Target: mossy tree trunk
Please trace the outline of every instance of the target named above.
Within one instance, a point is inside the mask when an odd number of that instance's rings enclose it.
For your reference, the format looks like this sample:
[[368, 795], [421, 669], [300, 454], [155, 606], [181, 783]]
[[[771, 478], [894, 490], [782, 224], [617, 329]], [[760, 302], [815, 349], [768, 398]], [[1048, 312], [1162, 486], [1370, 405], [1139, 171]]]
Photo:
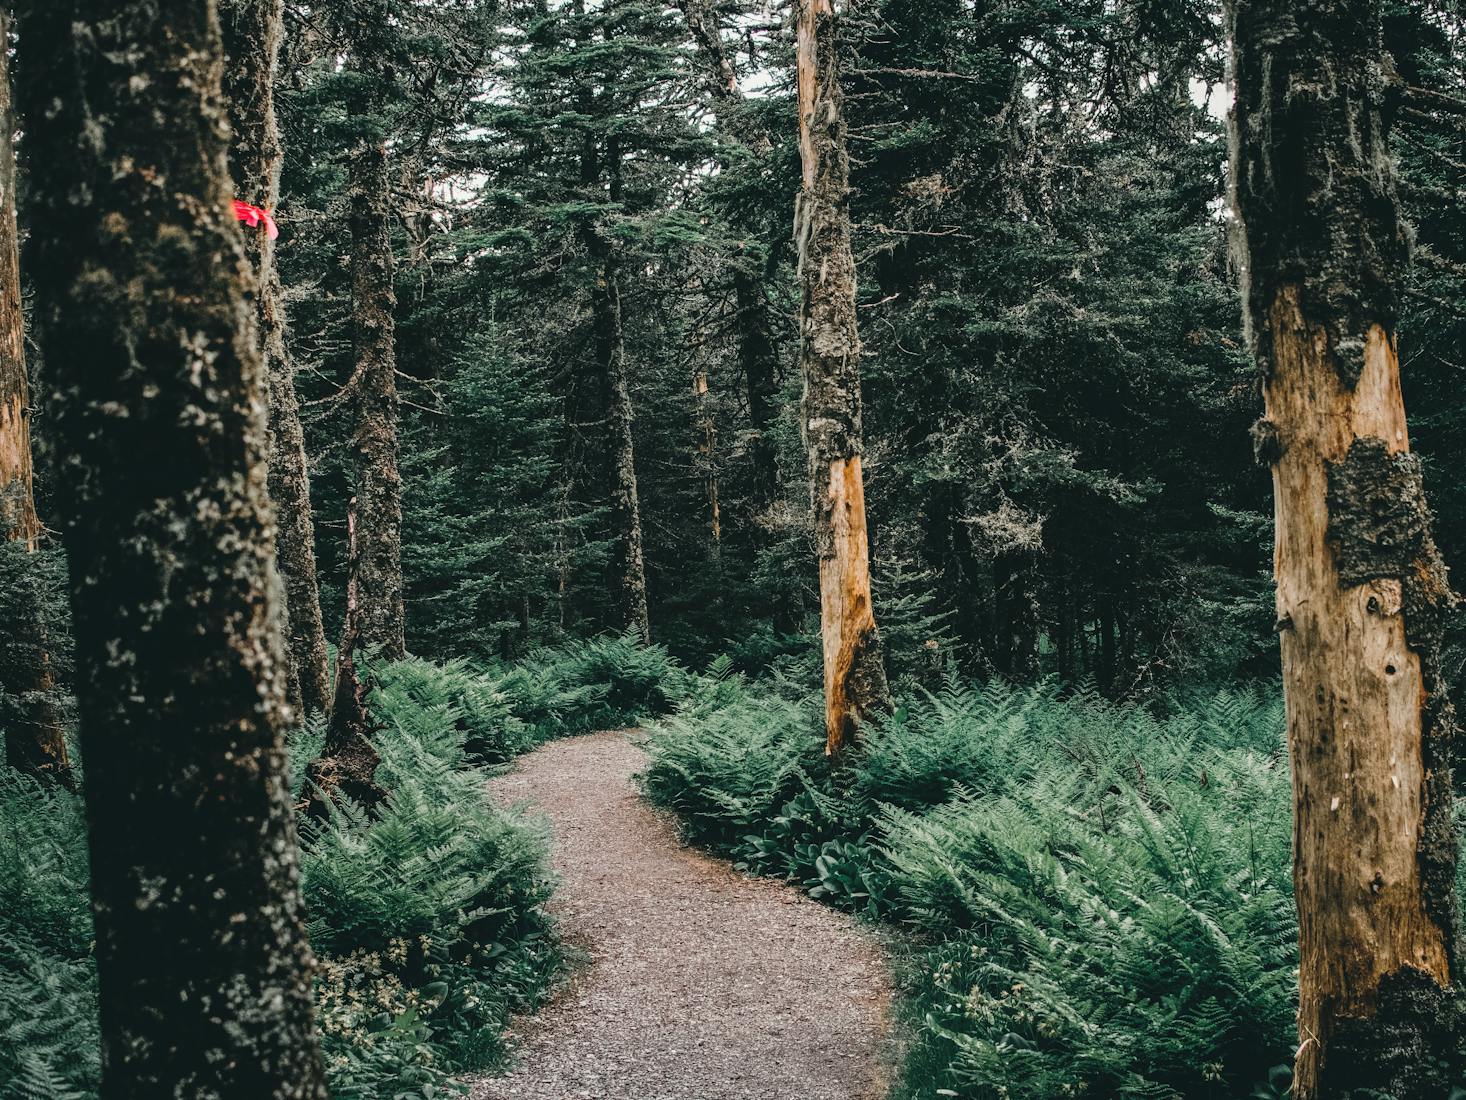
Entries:
[[249, 269], [230, 205], [221, 34], [211, 0], [30, 0], [20, 10], [26, 162], [33, 182], [30, 263], [47, 363], [47, 408], [56, 414], [58, 510], [70, 559], [81, 741], [90, 779], [86, 786], [100, 999], [104, 1100], [216, 1096], [325, 1100], [326, 1092], [311, 1002], [312, 961], [302, 919], [296, 842], [282, 739], [284, 662], [267, 482], [266, 384], [248, 297]]
[[1264, 375], [1265, 417], [1254, 430], [1260, 460], [1272, 467], [1275, 492], [1277, 601], [1295, 801], [1295, 878], [1300, 934], [1300, 1032], [1294, 1095], [1302, 1100], [1357, 1096], [1444, 1097], [1457, 1082], [1441, 1066], [1460, 1041], [1449, 1034], [1448, 988], [1456, 977], [1455, 837], [1451, 822], [1450, 743], [1456, 726], [1439, 669], [1443, 616], [1454, 600], [1431, 534], [1418, 461], [1409, 451], [1395, 340], [1397, 293], [1407, 249], [1387, 146], [1388, 69], [1380, 52], [1380, 12], [1374, 0], [1234, 0], [1229, 9], [1237, 99], [1233, 123], [1233, 186], [1241, 226], [1250, 330]]
[[848, 160], [837, 50], [838, 19], [831, 0], [800, 0], [797, 68], [802, 184], [795, 217], [802, 299], [800, 319], [801, 363], [805, 387], [802, 413], [811, 482], [813, 532], [820, 576], [827, 753], [834, 756], [852, 740], [871, 715], [889, 706], [882, 646], [873, 613], [862, 465], [861, 412], [855, 270], [850, 241]]
[[[22, 543], [33, 553], [42, 532], [34, 501], [32, 459], [29, 425], [31, 409], [24, 341], [24, 321], [21, 302], [15, 198], [14, 113], [12, 109], [9, 67], [9, 12], [0, 6], [0, 538]], [[54, 701], [55, 684], [48, 651], [48, 634], [41, 592], [36, 584], [26, 583], [5, 602], [10, 621], [0, 621], [0, 688], [18, 700], [20, 712], [5, 719], [6, 755], [10, 765], [35, 776], [48, 775], [70, 785], [71, 775], [63, 726]]]
[[388, 39], [391, 5], [382, 0], [371, 0], [354, 9], [349, 30], [351, 46], [350, 66], [363, 78], [349, 108], [358, 134], [351, 157], [349, 185], [355, 367], [352, 381], [353, 437], [360, 559], [358, 576], [360, 633], [363, 646], [391, 660], [406, 654], [401, 554], [402, 490], [399, 468], [398, 409], [395, 348], [395, 264], [391, 232], [393, 205], [388, 149], [385, 92], [391, 76]]
[[[277, 517], [276, 557], [285, 587], [288, 619], [289, 699], [298, 714], [323, 713], [330, 704], [327, 651], [319, 594], [314, 545], [314, 524], [307, 462], [294, 377], [294, 365], [288, 349], [284, 295], [275, 258], [275, 245], [262, 228], [245, 234], [255, 276], [254, 282], [269, 390], [270, 458], [269, 486]], [[283, 0], [221, 0], [220, 11], [229, 63], [225, 78], [233, 133], [232, 162], [237, 197], [273, 211], [279, 203], [282, 149], [273, 96], [283, 24]]]

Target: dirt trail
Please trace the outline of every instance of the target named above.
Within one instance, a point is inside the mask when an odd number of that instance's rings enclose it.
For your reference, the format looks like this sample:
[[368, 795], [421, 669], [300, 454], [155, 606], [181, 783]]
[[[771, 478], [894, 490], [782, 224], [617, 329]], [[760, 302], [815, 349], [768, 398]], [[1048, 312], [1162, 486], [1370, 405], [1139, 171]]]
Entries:
[[884, 1095], [890, 1030], [888, 974], [879, 947], [851, 919], [778, 884], [741, 875], [719, 861], [680, 846], [670, 825], [640, 801], [631, 776], [646, 762], [630, 732], [604, 732], [551, 743], [522, 759], [517, 770], [494, 781], [495, 795], [508, 804], [526, 803], [549, 818], [554, 832], [554, 864], [563, 881], [556, 904], [568, 939], [587, 953], [591, 962], [543, 1012], [525, 1021], [517, 1036], [516, 1059], [507, 1076], [476, 1082], [472, 1100], [876, 1100]]

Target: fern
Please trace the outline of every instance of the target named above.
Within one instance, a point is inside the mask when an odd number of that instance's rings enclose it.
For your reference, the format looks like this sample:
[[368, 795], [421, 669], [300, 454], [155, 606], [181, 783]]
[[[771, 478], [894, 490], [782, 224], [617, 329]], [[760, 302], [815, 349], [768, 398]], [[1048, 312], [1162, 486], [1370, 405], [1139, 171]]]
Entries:
[[690, 838], [726, 853], [744, 867], [794, 880], [814, 897], [896, 922], [917, 936], [910, 964], [917, 1032], [904, 1095], [1044, 1100], [1074, 1096], [1215, 1100], [1244, 1097], [1288, 1056], [1295, 993], [1296, 929], [1290, 889], [1288, 777], [1280, 754], [1281, 713], [1276, 691], [1245, 689], [1164, 701], [1155, 709], [1122, 708], [1086, 692], [1065, 695], [1055, 686], [962, 685], [950, 679], [933, 691], [919, 691], [888, 720], [865, 732], [862, 750], [838, 777], [827, 773], [820, 753], [818, 698], [797, 700], [727, 677], [698, 686], [677, 713], [653, 728], [645, 787], [651, 799], [677, 812]]

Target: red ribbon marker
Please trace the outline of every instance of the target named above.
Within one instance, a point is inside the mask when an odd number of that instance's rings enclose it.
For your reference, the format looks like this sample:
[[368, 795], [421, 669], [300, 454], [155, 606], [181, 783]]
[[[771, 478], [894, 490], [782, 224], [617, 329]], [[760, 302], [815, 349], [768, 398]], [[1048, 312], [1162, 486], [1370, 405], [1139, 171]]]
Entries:
[[247, 224], [253, 228], [264, 225], [269, 239], [274, 240], [278, 238], [279, 232], [277, 224], [270, 214], [262, 208], [235, 199], [233, 204], [235, 214], [238, 220]]

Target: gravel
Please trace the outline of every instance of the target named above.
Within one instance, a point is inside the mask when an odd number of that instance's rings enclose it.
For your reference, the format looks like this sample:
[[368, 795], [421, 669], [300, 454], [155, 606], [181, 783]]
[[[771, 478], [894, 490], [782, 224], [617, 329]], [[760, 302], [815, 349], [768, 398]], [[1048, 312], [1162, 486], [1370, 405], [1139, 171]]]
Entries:
[[554, 837], [553, 863], [562, 880], [556, 905], [563, 932], [590, 960], [543, 1011], [516, 1027], [514, 1062], [506, 1076], [474, 1082], [471, 1100], [877, 1100], [887, 1092], [892, 1040], [888, 967], [876, 939], [853, 920], [780, 884], [739, 874], [720, 861], [680, 845], [672, 826], [639, 798], [632, 777], [646, 759], [627, 731], [613, 731], [553, 742], [522, 759], [517, 770], [493, 781], [496, 795], [507, 804], [526, 804], [549, 817]]

